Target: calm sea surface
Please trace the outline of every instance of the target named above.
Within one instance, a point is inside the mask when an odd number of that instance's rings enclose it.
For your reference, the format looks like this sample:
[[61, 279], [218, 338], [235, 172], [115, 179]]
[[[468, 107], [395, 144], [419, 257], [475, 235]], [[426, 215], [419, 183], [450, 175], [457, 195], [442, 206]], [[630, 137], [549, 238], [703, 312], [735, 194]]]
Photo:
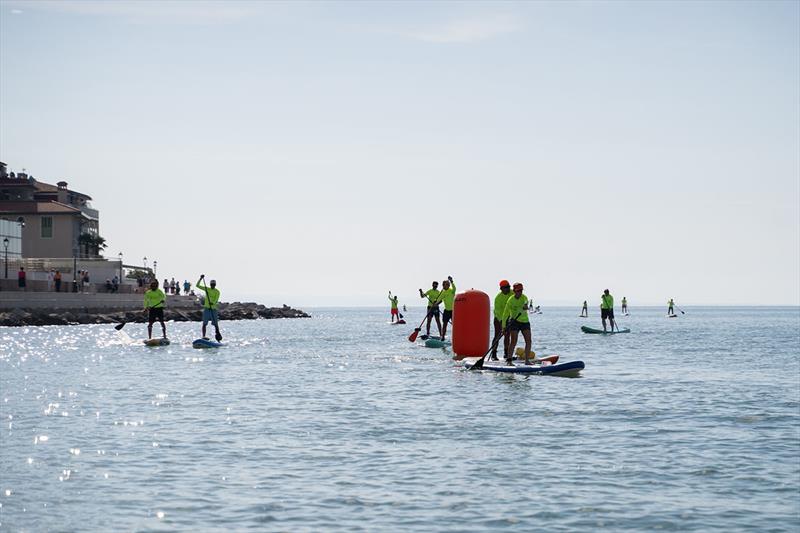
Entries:
[[111, 325], [59, 327], [0, 328], [0, 529], [10, 531], [345, 531], [652, 530], [798, 531], [800, 527], [800, 308], [683, 308], [686, 314], [669, 320], [662, 309], [637, 309], [619, 322], [633, 333], [606, 337], [580, 333], [580, 324], [599, 325], [599, 318], [578, 319], [578, 309], [548, 309], [532, 317], [535, 351], [586, 362], [581, 379], [468, 372], [452, 361], [450, 351], [409, 343], [407, 337], [421, 319], [421, 310], [407, 312], [408, 326], [390, 326], [388, 309], [312, 309], [313, 319], [222, 322], [227, 346], [215, 351], [192, 350], [190, 342], [199, 335], [198, 323], [168, 324], [171, 347], [147, 348], [140, 344], [145, 326], [130, 323], [118, 334]]

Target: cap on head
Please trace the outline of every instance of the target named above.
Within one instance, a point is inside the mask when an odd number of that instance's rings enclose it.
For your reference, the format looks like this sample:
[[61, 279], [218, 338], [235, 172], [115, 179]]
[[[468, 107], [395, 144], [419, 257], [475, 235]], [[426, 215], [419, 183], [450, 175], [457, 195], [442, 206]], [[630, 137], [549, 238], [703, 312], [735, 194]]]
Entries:
[[212, 280], [211, 279], [210, 284], [212, 287], [216, 285], [216, 280]]
[[515, 291], [519, 290], [523, 290], [523, 284], [518, 282], [513, 285], [513, 290]]
[[605, 289], [604, 292], [604, 294], [609, 294], [609, 290], [607, 289]]
[[501, 280], [499, 283], [500, 288], [506, 287], [510, 287], [510, 285], [509, 281], [505, 280]]
[[433, 281], [432, 284], [434, 286], [438, 285], [438, 281]]

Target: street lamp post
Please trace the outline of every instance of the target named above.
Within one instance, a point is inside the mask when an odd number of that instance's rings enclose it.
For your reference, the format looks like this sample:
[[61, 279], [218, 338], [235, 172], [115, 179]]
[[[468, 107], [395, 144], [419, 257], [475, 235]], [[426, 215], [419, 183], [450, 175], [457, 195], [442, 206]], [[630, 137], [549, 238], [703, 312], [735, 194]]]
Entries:
[[157, 272], [157, 260], [154, 260], [153, 263], [154, 276], [156, 280], [158, 279]]
[[122, 279], [123, 269], [123, 253], [119, 251], [118, 255], [120, 264], [119, 269], [120, 274], [119, 275], [119, 287], [120, 285], [121, 287], [123, 278]]
[[78, 288], [77, 275], [77, 258], [79, 251], [77, 247], [73, 249], [73, 288], [72, 293], [78, 293], [77, 286]]
[[9, 240], [7, 237], [3, 239], [3, 243], [5, 251], [5, 272], [4, 276], [6, 280], [8, 277], [8, 252]]

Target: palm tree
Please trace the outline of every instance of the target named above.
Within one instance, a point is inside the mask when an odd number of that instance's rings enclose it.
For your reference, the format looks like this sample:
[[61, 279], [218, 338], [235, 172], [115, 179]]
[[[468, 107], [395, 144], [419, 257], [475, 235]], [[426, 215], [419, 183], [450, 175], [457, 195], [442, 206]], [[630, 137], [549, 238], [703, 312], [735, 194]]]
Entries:
[[83, 256], [87, 258], [92, 257], [100, 257], [100, 250], [107, 248], [106, 240], [101, 236], [86, 232], [79, 234], [78, 241], [79, 245], [82, 246], [84, 251]]

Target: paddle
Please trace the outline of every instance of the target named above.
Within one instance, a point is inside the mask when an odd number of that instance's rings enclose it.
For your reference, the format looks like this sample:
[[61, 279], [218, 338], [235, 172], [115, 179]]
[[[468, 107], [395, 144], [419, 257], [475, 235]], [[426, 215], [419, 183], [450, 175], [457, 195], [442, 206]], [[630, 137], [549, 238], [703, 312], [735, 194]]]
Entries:
[[682, 313], [680, 314], [685, 314], [685, 312], [681, 309], [679, 307], [675, 306], [676, 310], [677, 309]]
[[[119, 331], [123, 329], [127, 322], [124, 322], [124, 321], [114, 326], [115, 330]], [[162, 300], [158, 305], [165, 303], [165, 300]]]
[[411, 342], [415, 342], [423, 324], [430, 314], [430, 311], [428, 311], [418, 327], [414, 329], [414, 331], [409, 335], [408, 340]]
[[[507, 328], [511, 321], [509, 321], [506, 327], [502, 329], [501, 334], [493, 341], [492, 345], [488, 351], [474, 364], [467, 370], [479, 370], [483, 368], [485, 358], [493, 351], [496, 350], [499, 343], [499, 340], [505, 336]], [[511, 320], [515, 321], [522, 314], [520, 313]]]
[[[219, 331], [219, 327], [217, 321], [214, 321], [213, 324], [216, 331], [215, 338], [217, 342], [221, 342], [223, 338]], [[211, 305], [208, 292], [208, 287], [204, 282], [203, 287], [205, 294], [205, 302], [209, 305], [208, 309], [211, 310]], [[204, 274], [201, 274], [200, 280], [204, 281], [204, 276]]]

